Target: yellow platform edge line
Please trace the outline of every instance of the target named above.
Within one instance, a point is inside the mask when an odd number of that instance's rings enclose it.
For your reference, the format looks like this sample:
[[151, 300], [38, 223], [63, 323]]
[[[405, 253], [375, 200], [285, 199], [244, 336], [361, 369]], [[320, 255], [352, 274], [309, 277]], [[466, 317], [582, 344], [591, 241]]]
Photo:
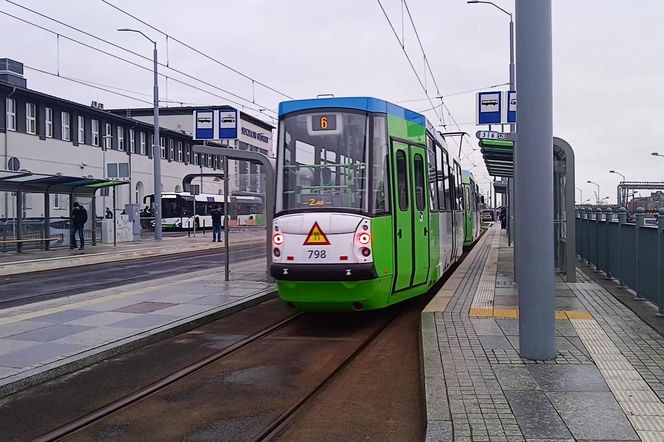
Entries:
[[[508, 309], [484, 308], [474, 307], [469, 309], [469, 317], [489, 317], [511, 319], [515, 319], [519, 317], [519, 313], [518, 309]], [[576, 320], [590, 320], [594, 318], [590, 312], [584, 311], [561, 310], [555, 312], [555, 320], [562, 320], [572, 319]]]

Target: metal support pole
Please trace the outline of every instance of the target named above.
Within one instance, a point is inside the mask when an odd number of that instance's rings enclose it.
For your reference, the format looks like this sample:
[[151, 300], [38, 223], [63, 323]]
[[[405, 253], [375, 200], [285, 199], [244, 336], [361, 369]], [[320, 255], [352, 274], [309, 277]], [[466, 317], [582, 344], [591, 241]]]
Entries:
[[555, 358], [554, 249], [553, 171], [552, 90], [552, 39], [551, 0], [516, 0], [516, 51], [519, 55], [516, 77], [518, 82], [519, 118], [515, 159], [517, 224], [516, 239], [517, 252], [516, 257], [519, 308], [519, 351], [521, 356], [535, 361]]
[[116, 186], [113, 186], [113, 228], [114, 246], [117, 246], [117, 222], [116, 201]]
[[639, 292], [640, 290], [640, 280], [639, 276], [640, 270], [640, 266], [639, 237], [641, 233], [640, 230], [645, 227], [645, 209], [642, 207], [640, 207], [635, 210], [635, 288], [635, 294], [633, 299], [638, 300], [642, 300], [646, 299], [642, 297]]
[[613, 221], [613, 211], [611, 208], [607, 208], [605, 214], [605, 232], [606, 254], [605, 256], [606, 260], [606, 279], [612, 279], [611, 270], [610, 254], [611, 248], [610, 243], [611, 245], [610, 225]]
[[97, 240], [96, 227], [97, 223], [96, 206], [96, 193], [92, 195], [91, 204], [90, 216], [92, 221], [92, 233], [91, 237], [93, 246], [96, 246]]
[[22, 251], [22, 243], [19, 241], [22, 239], [23, 215], [23, 193], [19, 188], [16, 193], [16, 217], [15, 234], [17, 241], [16, 245], [17, 249], [17, 253]]
[[658, 308], [657, 317], [664, 317], [664, 307], [663, 303], [664, 299], [664, 256], [663, 258], [664, 250], [664, 208], [660, 208], [658, 211], [657, 221], [658, 235], [658, 300], [657, 304]]
[[603, 220], [603, 213], [602, 209], [598, 207], [595, 213], [595, 221], [596, 241], [595, 245], [596, 249], [596, 256], [595, 271], [598, 272], [600, 271], [600, 224]]
[[153, 58], [153, 73], [154, 77], [153, 84], [153, 97], [154, 101], [153, 106], [154, 122], [153, 120], [154, 130], [153, 154], [154, 196], [155, 236], [155, 240], [162, 240], [162, 229], [161, 176], [161, 166], [160, 162], [161, 158], [159, 128], [159, 111], [158, 72], [157, 45], [154, 41]]
[[49, 250], [50, 246], [50, 242], [48, 239], [50, 236], [50, 194], [47, 189], [44, 196], [44, 239], [45, 237], [44, 246], [44, 250]]
[[229, 247], [229, 217], [228, 215], [229, 211], [228, 198], [229, 200], [228, 165], [228, 158], [225, 154], [223, 156], [224, 184], [224, 221], [223, 225], [224, 231], [225, 260], [225, 281], [229, 281], [230, 250]]
[[623, 275], [622, 268], [623, 270], [622, 238], [625, 227], [627, 223], [627, 211], [625, 207], [620, 207], [618, 210], [618, 220], [619, 224], [618, 235], [618, 259], [617, 272], [616, 276], [619, 284], [617, 288], [626, 288], [622, 283]]

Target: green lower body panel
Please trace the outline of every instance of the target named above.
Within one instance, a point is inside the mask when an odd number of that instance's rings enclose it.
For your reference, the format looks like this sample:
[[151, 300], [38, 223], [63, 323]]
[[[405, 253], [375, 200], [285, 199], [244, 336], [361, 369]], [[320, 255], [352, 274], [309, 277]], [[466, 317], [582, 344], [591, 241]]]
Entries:
[[392, 293], [393, 276], [388, 276], [370, 280], [344, 282], [332, 281], [277, 281], [280, 298], [299, 311], [337, 311], [370, 310], [380, 309], [416, 296], [426, 293], [432, 285], [433, 281], [400, 291], [395, 294]]
[[333, 281], [277, 281], [280, 298], [298, 310], [305, 311], [336, 311], [369, 310], [383, 308], [390, 304], [390, 296], [392, 285], [392, 276], [388, 276], [369, 280], [343, 282]]

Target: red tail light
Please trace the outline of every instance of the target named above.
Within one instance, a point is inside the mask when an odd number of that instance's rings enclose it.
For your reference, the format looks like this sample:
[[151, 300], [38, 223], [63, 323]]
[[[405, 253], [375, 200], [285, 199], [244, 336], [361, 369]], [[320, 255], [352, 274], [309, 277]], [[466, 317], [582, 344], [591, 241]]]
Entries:
[[358, 239], [359, 243], [365, 245], [365, 244], [369, 244], [371, 240], [371, 238], [370, 234], [366, 232], [363, 232], [358, 235]]

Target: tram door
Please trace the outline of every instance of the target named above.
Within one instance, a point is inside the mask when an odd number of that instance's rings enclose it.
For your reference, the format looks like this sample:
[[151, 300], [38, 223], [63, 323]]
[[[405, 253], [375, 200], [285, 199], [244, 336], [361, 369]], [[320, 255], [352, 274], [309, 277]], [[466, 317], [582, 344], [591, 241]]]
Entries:
[[408, 145], [394, 140], [392, 144], [393, 158], [393, 174], [396, 184], [393, 188], [395, 239], [396, 248], [395, 252], [396, 266], [395, 291], [402, 290], [426, 282], [429, 262], [428, 233], [429, 227], [429, 216], [426, 204], [427, 199], [426, 192], [426, 163], [424, 157], [426, 153], [424, 148]]

